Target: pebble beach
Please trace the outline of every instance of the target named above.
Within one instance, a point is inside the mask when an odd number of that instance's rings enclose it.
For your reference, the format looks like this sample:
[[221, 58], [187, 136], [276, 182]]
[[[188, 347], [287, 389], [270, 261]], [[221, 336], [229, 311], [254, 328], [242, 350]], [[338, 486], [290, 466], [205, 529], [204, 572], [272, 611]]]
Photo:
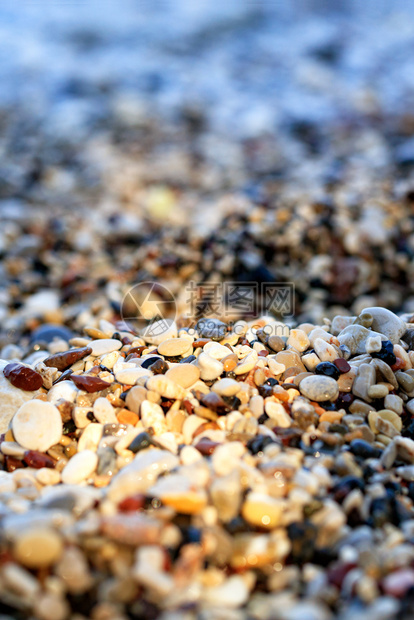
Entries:
[[[390, 7], [341, 1], [334, 9], [321, 0], [293, 4], [229, 2], [226, 7], [181, 2], [152, 5], [125, 0], [124, 10], [82, 2], [0, 7], [0, 77], [4, 86], [0, 98], [0, 620], [408, 620], [414, 618], [414, 76], [410, 63], [414, 44], [414, 12], [401, 0]], [[264, 292], [276, 284], [287, 295], [288, 307], [265, 305]], [[253, 292], [252, 306], [228, 304], [228, 288]]]

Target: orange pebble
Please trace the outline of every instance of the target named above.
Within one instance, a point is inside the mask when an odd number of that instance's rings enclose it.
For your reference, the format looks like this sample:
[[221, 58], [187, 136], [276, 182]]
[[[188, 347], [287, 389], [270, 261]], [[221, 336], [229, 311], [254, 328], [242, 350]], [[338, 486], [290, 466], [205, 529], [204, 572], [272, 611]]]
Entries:
[[139, 419], [138, 415], [131, 411], [127, 409], [124, 408], [120, 410], [120, 411], [117, 415], [118, 422], [121, 424], [129, 424], [133, 426], [135, 426], [137, 423]]
[[342, 414], [340, 412], [334, 411], [327, 411], [323, 410], [325, 411], [320, 415], [320, 419], [319, 417], [320, 422], [338, 423], [340, 422], [342, 418]]
[[406, 362], [402, 359], [398, 357], [396, 357], [396, 363], [391, 366], [391, 368], [394, 372], [397, 370], [405, 368], [406, 364]]
[[288, 391], [283, 388], [284, 387], [278, 386], [277, 385], [273, 387], [273, 394], [279, 401], [284, 402], [288, 402], [289, 398], [289, 396]]
[[312, 404], [314, 408], [316, 413], [320, 416], [327, 412], [322, 408], [317, 402], [311, 401], [311, 405]]
[[237, 366], [238, 360], [236, 355], [232, 353], [221, 360], [223, 364], [224, 368], [225, 371], [228, 372], [232, 371]]

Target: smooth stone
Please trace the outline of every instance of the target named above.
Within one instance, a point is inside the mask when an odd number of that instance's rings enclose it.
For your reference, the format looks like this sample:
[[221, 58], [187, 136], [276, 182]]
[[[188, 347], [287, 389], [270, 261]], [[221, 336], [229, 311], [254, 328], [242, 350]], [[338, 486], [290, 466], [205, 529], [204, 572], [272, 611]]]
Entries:
[[401, 414], [403, 411], [403, 407], [404, 403], [403, 401], [399, 396], [391, 394], [387, 394], [385, 397], [384, 401], [384, 405], [386, 409], [388, 409], [392, 410], [398, 414]]
[[374, 367], [370, 364], [364, 364], [359, 365], [357, 375], [352, 386], [352, 393], [359, 398], [367, 402], [371, 402], [372, 399], [368, 396], [368, 389], [375, 384], [376, 380], [376, 371]]
[[57, 562], [61, 556], [63, 551], [63, 544], [61, 536], [55, 530], [44, 527], [37, 526], [20, 532], [14, 544], [13, 551], [14, 558], [21, 564], [31, 569], [45, 568]]
[[69, 341], [73, 336], [73, 332], [69, 329], [63, 325], [49, 324], [44, 324], [32, 332], [30, 339], [30, 344], [41, 343], [45, 343], [49, 344], [55, 340], [60, 340]]
[[94, 473], [98, 464], [98, 457], [96, 453], [90, 450], [86, 449], [75, 454], [67, 463], [62, 472], [62, 481], [66, 484], [78, 484], [84, 481]]
[[96, 452], [100, 441], [102, 437], [103, 433], [103, 424], [91, 423], [84, 430], [78, 442], [78, 452], [86, 450], [90, 450]]
[[375, 384], [375, 385], [370, 386], [367, 391], [368, 397], [372, 399], [381, 399], [387, 397], [387, 396], [389, 392], [388, 388], [384, 385], [379, 384]]
[[150, 370], [144, 368], [137, 367], [133, 368], [126, 368], [120, 370], [115, 373], [115, 377], [118, 382], [127, 385], [135, 385], [138, 379], [145, 377], [150, 377], [152, 374]]
[[150, 377], [146, 383], [146, 387], [147, 389], [155, 392], [161, 396], [165, 398], [176, 399], [183, 399], [186, 394], [186, 390], [169, 378], [164, 375], [157, 375]]
[[103, 397], [99, 397], [94, 403], [93, 408], [93, 413], [95, 418], [99, 423], [104, 424], [117, 424], [118, 422], [116, 417], [114, 408], [108, 400], [108, 399]]
[[220, 361], [233, 352], [227, 347], [214, 341], [207, 343], [202, 350], [212, 357]]
[[10, 421], [19, 408], [25, 403], [32, 400], [39, 392], [29, 392], [13, 386], [5, 377], [2, 371], [10, 362], [5, 360], [0, 360], [0, 401], [1, 405], [0, 412], [0, 433], [5, 433], [9, 426]]
[[92, 350], [91, 355], [95, 356], [95, 357], [108, 354], [114, 351], [118, 350], [123, 346], [121, 340], [114, 339], [108, 338], [110, 339], [104, 339], [92, 340], [88, 345]]
[[337, 315], [333, 318], [330, 329], [332, 334], [336, 336], [344, 329], [353, 323], [356, 317], [354, 316], [347, 316]]
[[301, 352], [305, 351], [310, 345], [310, 341], [308, 336], [304, 330], [298, 329], [290, 329], [289, 337], [286, 344], [292, 347], [298, 351]]
[[233, 379], [229, 378], [225, 378], [219, 380], [213, 385], [211, 389], [216, 393], [222, 396], [234, 396], [239, 392], [241, 387], [239, 382], [238, 382]]
[[256, 492], [250, 492], [247, 496], [242, 508], [241, 514], [246, 521], [252, 525], [270, 530], [280, 525], [284, 506], [283, 502], [278, 499], [273, 498], [265, 494]]
[[383, 335], [394, 344], [397, 344], [407, 330], [406, 323], [402, 319], [386, 308], [380, 307], [372, 307], [368, 308], [365, 308], [363, 312], [372, 315], [373, 319], [371, 328]]
[[140, 412], [141, 419], [142, 425], [147, 429], [152, 427], [157, 435], [168, 431], [168, 430], [163, 410], [157, 403], [152, 402], [148, 400], [144, 400], [141, 405]]
[[268, 416], [274, 421], [276, 426], [283, 428], [288, 428], [292, 425], [292, 420], [286, 411], [281, 403], [276, 402], [272, 400], [268, 400], [265, 404], [265, 411]]
[[107, 493], [110, 500], [117, 503], [130, 496], [147, 491], [156, 481], [159, 476], [176, 468], [179, 464], [179, 458], [168, 451], [162, 450], [149, 449], [138, 453], [135, 457], [133, 461], [116, 474], [107, 489]]
[[146, 399], [147, 391], [145, 387], [141, 386], [135, 386], [129, 389], [127, 393], [125, 402], [128, 409], [136, 414], [140, 414], [140, 409], [142, 402]]
[[79, 392], [78, 389], [72, 381], [66, 380], [60, 382], [53, 386], [49, 391], [47, 395], [47, 399], [49, 403], [56, 404], [59, 400], [63, 400], [74, 403]]
[[196, 364], [200, 370], [200, 378], [204, 381], [211, 381], [215, 379], [220, 376], [223, 372], [224, 368], [223, 364], [219, 361], [213, 358], [206, 353], [203, 352], [198, 356]]
[[58, 443], [61, 439], [63, 427], [60, 413], [58, 409], [50, 403], [38, 400], [32, 400], [22, 405], [12, 419], [12, 429], [14, 437], [19, 444], [27, 449], [43, 452], [47, 451], [50, 447]]
[[352, 355], [356, 355], [366, 353], [366, 343], [368, 338], [372, 338], [378, 336], [383, 340], [388, 339], [383, 335], [357, 324], [353, 324], [343, 329], [337, 336], [338, 340], [342, 346], [347, 346], [350, 350]]
[[173, 338], [162, 341], [158, 346], [158, 354], [168, 357], [175, 357], [184, 355], [192, 349], [192, 344], [190, 340], [186, 338]]
[[245, 374], [245, 373], [249, 372], [253, 369], [256, 364], [258, 360], [258, 353], [254, 350], [246, 356], [246, 357], [242, 359], [236, 367], [233, 372], [237, 375]]
[[[244, 605], [248, 601], [249, 595], [249, 590], [246, 582], [240, 575], [232, 575], [223, 582], [217, 585], [206, 587], [202, 589], [201, 600], [204, 606], [211, 606], [218, 609], [223, 608], [238, 608]], [[226, 618], [226, 614], [214, 614], [209, 616], [207, 612], [206, 617]], [[239, 618], [242, 616], [238, 615], [233, 617]]]
[[213, 340], [222, 340], [225, 336], [227, 332], [227, 325], [221, 321], [217, 319], [213, 318], [203, 318], [198, 321], [196, 328], [200, 338], [209, 338]]
[[333, 401], [338, 397], [339, 391], [337, 383], [335, 380], [329, 377], [325, 377], [320, 375], [306, 376], [300, 383], [299, 387], [300, 391], [303, 395], [311, 400], [318, 402], [328, 401]]
[[299, 354], [292, 350], [284, 350], [286, 351], [281, 351], [275, 355], [274, 359], [280, 364], [284, 365], [286, 370], [292, 367], [298, 367], [301, 371], [305, 373], [306, 369], [302, 362]]
[[332, 362], [338, 358], [338, 353], [337, 349], [323, 339], [321, 338], [315, 338], [313, 347], [317, 355], [321, 361], [327, 361]]
[[365, 346], [366, 352], [370, 354], [374, 352], [378, 352], [381, 350], [382, 346], [382, 340], [380, 335], [369, 337], [366, 340]]
[[381, 381], [384, 379], [388, 382], [392, 384], [394, 388], [398, 388], [398, 383], [395, 375], [388, 364], [387, 364], [382, 360], [376, 358], [371, 360], [370, 365], [376, 368], [377, 377], [377, 381]]
[[405, 392], [409, 393], [413, 391], [414, 389], [414, 377], [402, 371], [397, 371], [395, 374], [397, 380]]
[[186, 389], [193, 385], [200, 377], [200, 370], [195, 364], [189, 363], [180, 363], [170, 368], [165, 374], [166, 377], [171, 380], [176, 384]]

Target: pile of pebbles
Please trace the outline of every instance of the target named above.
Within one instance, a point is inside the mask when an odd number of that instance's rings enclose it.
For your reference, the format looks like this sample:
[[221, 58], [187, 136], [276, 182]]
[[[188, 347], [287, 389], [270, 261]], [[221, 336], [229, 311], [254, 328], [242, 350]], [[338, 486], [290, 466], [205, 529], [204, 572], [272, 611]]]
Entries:
[[171, 321], [168, 330], [155, 335], [133, 333], [125, 324], [101, 319], [86, 325], [82, 333], [69, 335], [61, 326], [42, 327], [50, 342], [34, 350], [14, 347], [15, 357], [1, 362], [0, 395], [2, 402], [0, 457], [0, 594], [3, 618], [35, 617], [39, 620], [157, 618], [277, 618], [283, 620], [408, 618], [414, 602], [414, 426], [414, 329], [410, 315], [400, 316], [375, 305], [355, 316], [339, 315], [318, 325], [309, 322], [290, 327], [270, 317], [228, 324], [216, 319], [200, 321], [192, 328]]

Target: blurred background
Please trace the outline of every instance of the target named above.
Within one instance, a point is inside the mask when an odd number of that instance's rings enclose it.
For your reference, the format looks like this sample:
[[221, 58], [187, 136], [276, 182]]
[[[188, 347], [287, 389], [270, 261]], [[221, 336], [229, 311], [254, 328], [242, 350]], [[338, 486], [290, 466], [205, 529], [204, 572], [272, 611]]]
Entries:
[[14, 341], [44, 320], [81, 327], [93, 317], [113, 318], [129, 285], [148, 280], [166, 284], [181, 304], [183, 282], [227, 281], [294, 282], [298, 317], [314, 320], [340, 312], [354, 312], [374, 303], [396, 310], [414, 311], [414, 64], [414, 5], [407, 1], [307, 0], [255, 2], [232, 0], [223, 3], [200, 0], [151, 1], [37, 0], [16, 3], [0, 2], [0, 314], [3, 344]]

